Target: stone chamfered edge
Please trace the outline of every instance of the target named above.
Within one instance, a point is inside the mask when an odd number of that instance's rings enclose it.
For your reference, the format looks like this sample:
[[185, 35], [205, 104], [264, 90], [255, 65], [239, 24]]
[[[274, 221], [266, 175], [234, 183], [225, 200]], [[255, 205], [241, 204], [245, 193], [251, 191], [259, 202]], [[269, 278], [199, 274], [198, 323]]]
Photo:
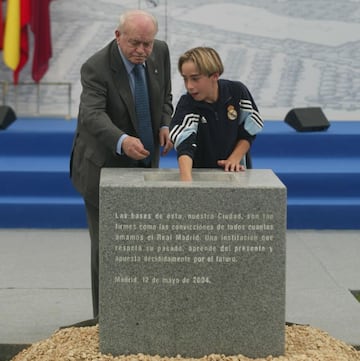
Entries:
[[[103, 169], [100, 187], [100, 275], [100, 348], [102, 352], [116, 354], [143, 353], [173, 356], [180, 354], [184, 356], [200, 357], [208, 353], [236, 354], [242, 351], [250, 357], [258, 357], [282, 354], [284, 345], [285, 309], [285, 240], [286, 218], [286, 188], [270, 170], [252, 170], [236, 173], [208, 170], [195, 170], [192, 182], [180, 182], [178, 169], [155, 170], [129, 169]], [[183, 265], [123, 263], [114, 265], [114, 247], [115, 235], [113, 215], [115, 211], [149, 214], [182, 211], [190, 213], [210, 212], [215, 209], [225, 212], [239, 212], [239, 207], [245, 211], [251, 209], [269, 210], [275, 214], [275, 225], [276, 252], [265, 259], [252, 255], [240, 255], [241, 261], [235, 266], [224, 267], [216, 263], [195, 265], [191, 263]], [[134, 266], [136, 271], [146, 269], [152, 276], [164, 272], [181, 274], [202, 269], [215, 280], [212, 285], [181, 285], [177, 286], [123, 283], [120, 288], [111, 281], [119, 272], [124, 274], [134, 272]], [[198, 232], [202, 239], [206, 233]], [[217, 274], [221, 267], [223, 275]], [[243, 269], [237, 270], [241, 262]], [[228, 294], [225, 300], [222, 293]], [[139, 234], [147, 233], [134, 231]]]
[[272, 170], [247, 170], [243, 172], [227, 172], [204, 169], [199, 169], [193, 170], [193, 181], [189, 182], [180, 181], [179, 169], [144, 169], [138, 168], [124, 169], [120, 170], [115, 168], [103, 168], [101, 175], [101, 187], [114, 186], [114, 176], [118, 178], [117, 186], [144, 187], [166, 187], [167, 185], [171, 187], [189, 187], [187, 186], [205, 188], [211, 186], [212, 188], [237, 187], [246, 188], [273, 187], [280, 188], [285, 186], [273, 172]]

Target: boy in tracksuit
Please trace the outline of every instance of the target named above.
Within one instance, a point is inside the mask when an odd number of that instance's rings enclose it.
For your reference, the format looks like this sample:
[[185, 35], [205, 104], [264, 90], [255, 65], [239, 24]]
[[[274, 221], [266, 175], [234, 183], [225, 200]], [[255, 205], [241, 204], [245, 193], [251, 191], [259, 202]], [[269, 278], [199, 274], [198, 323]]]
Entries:
[[238, 81], [219, 79], [224, 70], [220, 57], [214, 49], [207, 47], [198, 47], [189, 50], [179, 57], [178, 69], [183, 78], [187, 93], [181, 97], [177, 105], [170, 127], [170, 138], [177, 152], [181, 180], [192, 180], [192, 168], [222, 168], [226, 171], [241, 171], [246, 168], [245, 157], [257, 133], [263, 129], [263, 122], [251, 94], [245, 85]]

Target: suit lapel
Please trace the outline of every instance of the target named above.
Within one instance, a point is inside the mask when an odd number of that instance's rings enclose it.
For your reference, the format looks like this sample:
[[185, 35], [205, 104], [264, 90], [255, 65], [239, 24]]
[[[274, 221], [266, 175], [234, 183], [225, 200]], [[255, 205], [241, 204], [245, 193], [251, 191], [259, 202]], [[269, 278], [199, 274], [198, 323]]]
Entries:
[[114, 73], [113, 79], [116, 87], [118, 91], [120, 97], [123, 101], [127, 108], [130, 115], [131, 121], [135, 129], [137, 129], [137, 124], [135, 110], [135, 106], [133, 96], [130, 87], [128, 78], [128, 74], [121, 58], [117, 45], [115, 40], [112, 45], [111, 54], [111, 67]]
[[[130, 115], [131, 121], [135, 129], [138, 129], [136, 118], [134, 99], [130, 87], [127, 72], [120, 55], [115, 39], [111, 45], [111, 67], [114, 73], [114, 82], [120, 96], [127, 108]], [[153, 128], [155, 130], [159, 128], [162, 109], [159, 109], [158, 102], [161, 92], [159, 84], [159, 72], [158, 67], [153, 58], [154, 51], [153, 54], [147, 59], [146, 64], [147, 80], [149, 91], [150, 103]]]

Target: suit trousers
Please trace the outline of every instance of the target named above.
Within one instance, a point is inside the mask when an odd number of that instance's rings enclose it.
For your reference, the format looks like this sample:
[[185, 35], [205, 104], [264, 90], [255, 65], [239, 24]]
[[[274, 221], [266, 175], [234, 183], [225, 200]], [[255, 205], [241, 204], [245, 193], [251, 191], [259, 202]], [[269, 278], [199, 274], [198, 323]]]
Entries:
[[99, 208], [90, 203], [85, 201], [86, 212], [89, 231], [91, 243], [91, 278], [92, 294], [93, 314], [94, 318], [98, 318], [99, 308]]

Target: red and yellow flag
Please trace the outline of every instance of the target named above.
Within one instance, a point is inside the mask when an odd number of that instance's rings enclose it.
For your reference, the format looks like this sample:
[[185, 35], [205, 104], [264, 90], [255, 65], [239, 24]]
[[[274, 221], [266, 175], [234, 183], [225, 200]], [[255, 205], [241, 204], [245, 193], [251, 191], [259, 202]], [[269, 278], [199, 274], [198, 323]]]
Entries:
[[[18, 84], [19, 74], [22, 69], [26, 64], [28, 60], [29, 54], [28, 26], [30, 22], [31, 18], [31, 0], [20, 0], [20, 57], [18, 65], [13, 74], [14, 84]], [[38, 1], [34, 0], [32, 1]]]
[[[48, 70], [49, 64], [49, 60], [52, 55], [52, 51], [50, 21], [50, 6], [51, 0], [7, 0], [6, 7], [6, 16], [4, 22], [0, 12], [0, 50], [3, 39], [3, 57], [5, 65], [13, 70], [14, 83], [18, 84], [19, 74], [22, 68], [26, 65], [29, 55], [29, 44], [28, 31], [30, 28], [33, 33], [34, 45], [32, 69], [32, 77], [35, 82], [39, 82]], [[5, 22], [4, 33], [2, 35], [2, 27]]]
[[4, 32], [3, 55], [4, 61], [7, 66], [13, 70], [14, 70], [18, 67], [20, 60], [20, 0], [7, 0], [6, 17], [5, 27]]

